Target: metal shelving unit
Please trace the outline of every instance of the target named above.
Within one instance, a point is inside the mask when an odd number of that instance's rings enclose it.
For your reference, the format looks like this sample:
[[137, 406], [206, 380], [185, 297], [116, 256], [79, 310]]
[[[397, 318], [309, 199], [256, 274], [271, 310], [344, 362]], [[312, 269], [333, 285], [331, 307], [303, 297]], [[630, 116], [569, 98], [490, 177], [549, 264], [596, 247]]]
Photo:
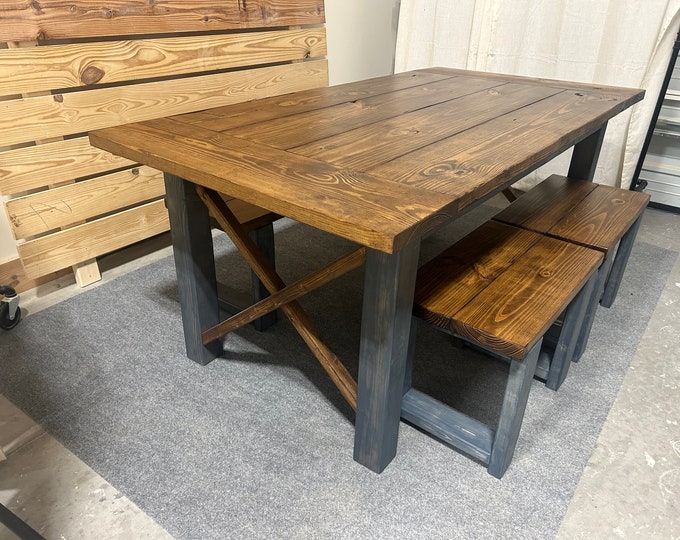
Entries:
[[679, 31], [667, 70], [663, 85], [636, 170], [631, 189], [641, 190], [645, 189], [651, 196], [650, 206], [660, 207], [675, 212], [680, 212], [680, 65], [676, 62], [680, 49], [680, 33]]

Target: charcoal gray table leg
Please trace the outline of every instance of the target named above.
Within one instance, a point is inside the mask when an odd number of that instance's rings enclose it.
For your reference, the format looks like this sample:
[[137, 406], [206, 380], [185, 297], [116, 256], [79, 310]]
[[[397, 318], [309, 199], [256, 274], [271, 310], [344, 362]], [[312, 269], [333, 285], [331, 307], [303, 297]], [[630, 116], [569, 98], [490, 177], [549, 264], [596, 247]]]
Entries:
[[170, 222], [173, 247], [187, 356], [196, 362], [205, 365], [223, 352], [220, 340], [203, 345], [201, 335], [203, 331], [219, 323], [219, 311], [214, 256], [210, 222], [207, 209], [196, 193], [194, 184], [165, 172], [166, 200]]
[[[273, 224], [270, 223], [250, 232], [249, 235], [269, 262], [275, 269], [275, 246]], [[252, 295], [253, 304], [254, 303], [269, 296], [269, 292], [259, 279], [255, 273], [251, 271]], [[273, 311], [255, 320], [253, 324], [256, 330], [263, 331], [276, 323], [277, 319], [277, 312]]]
[[579, 142], [574, 147], [568, 174], [570, 178], [592, 181], [595, 173], [596, 164], [598, 159], [606, 129], [606, 123], [603, 126]]
[[390, 462], [396, 453], [406, 361], [409, 342], [413, 296], [418, 263], [419, 243], [415, 242], [396, 254], [388, 254], [371, 249], [367, 249], [360, 349], [354, 452], [354, 459], [371, 470], [381, 472]]

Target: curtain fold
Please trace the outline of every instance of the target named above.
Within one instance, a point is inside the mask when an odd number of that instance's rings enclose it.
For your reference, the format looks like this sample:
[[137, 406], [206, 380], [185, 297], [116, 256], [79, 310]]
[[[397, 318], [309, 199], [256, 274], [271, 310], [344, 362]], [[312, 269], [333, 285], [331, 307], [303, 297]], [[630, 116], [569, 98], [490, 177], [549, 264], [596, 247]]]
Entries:
[[[415, 0], [402, 0], [394, 68], [397, 72], [433, 66], [440, 66], [621, 86], [646, 88], [647, 93], [643, 101], [610, 121], [598, 163], [595, 180], [602, 184], [629, 187], [660, 88], [680, 22], [680, 0], [553, 0], [549, 2], [538, 0], [433, 0], [426, 2]], [[564, 154], [521, 182], [522, 187], [528, 187], [550, 173], [566, 174], [570, 156]]]

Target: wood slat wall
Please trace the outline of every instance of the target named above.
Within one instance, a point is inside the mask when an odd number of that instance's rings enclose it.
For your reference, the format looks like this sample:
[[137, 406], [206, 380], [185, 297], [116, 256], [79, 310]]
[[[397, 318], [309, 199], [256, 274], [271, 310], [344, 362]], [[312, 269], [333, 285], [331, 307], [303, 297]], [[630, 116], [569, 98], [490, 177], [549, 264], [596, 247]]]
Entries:
[[234, 0], [218, 4], [172, 0], [108, 2], [104, 8], [94, 2], [45, 0], [39, 2], [0, 2], [0, 26], [6, 45], [0, 49], [0, 194], [11, 197], [4, 203], [26, 273], [31, 279], [74, 265], [167, 230], [167, 215], [161, 199], [164, 193], [161, 173], [89, 146], [88, 130], [189, 112], [328, 85], [323, 0]]

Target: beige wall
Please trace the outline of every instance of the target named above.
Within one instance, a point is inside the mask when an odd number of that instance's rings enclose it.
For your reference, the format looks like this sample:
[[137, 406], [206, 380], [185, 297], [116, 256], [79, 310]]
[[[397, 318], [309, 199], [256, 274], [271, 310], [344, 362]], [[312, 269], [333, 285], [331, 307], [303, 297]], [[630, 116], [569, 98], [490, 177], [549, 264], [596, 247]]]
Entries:
[[[326, 0], [327, 29], [329, 50], [330, 84], [333, 85], [392, 73], [395, 47], [399, 0]], [[0, 262], [17, 256], [14, 241], [8, 225], [3, 206], [0, 210]]]

